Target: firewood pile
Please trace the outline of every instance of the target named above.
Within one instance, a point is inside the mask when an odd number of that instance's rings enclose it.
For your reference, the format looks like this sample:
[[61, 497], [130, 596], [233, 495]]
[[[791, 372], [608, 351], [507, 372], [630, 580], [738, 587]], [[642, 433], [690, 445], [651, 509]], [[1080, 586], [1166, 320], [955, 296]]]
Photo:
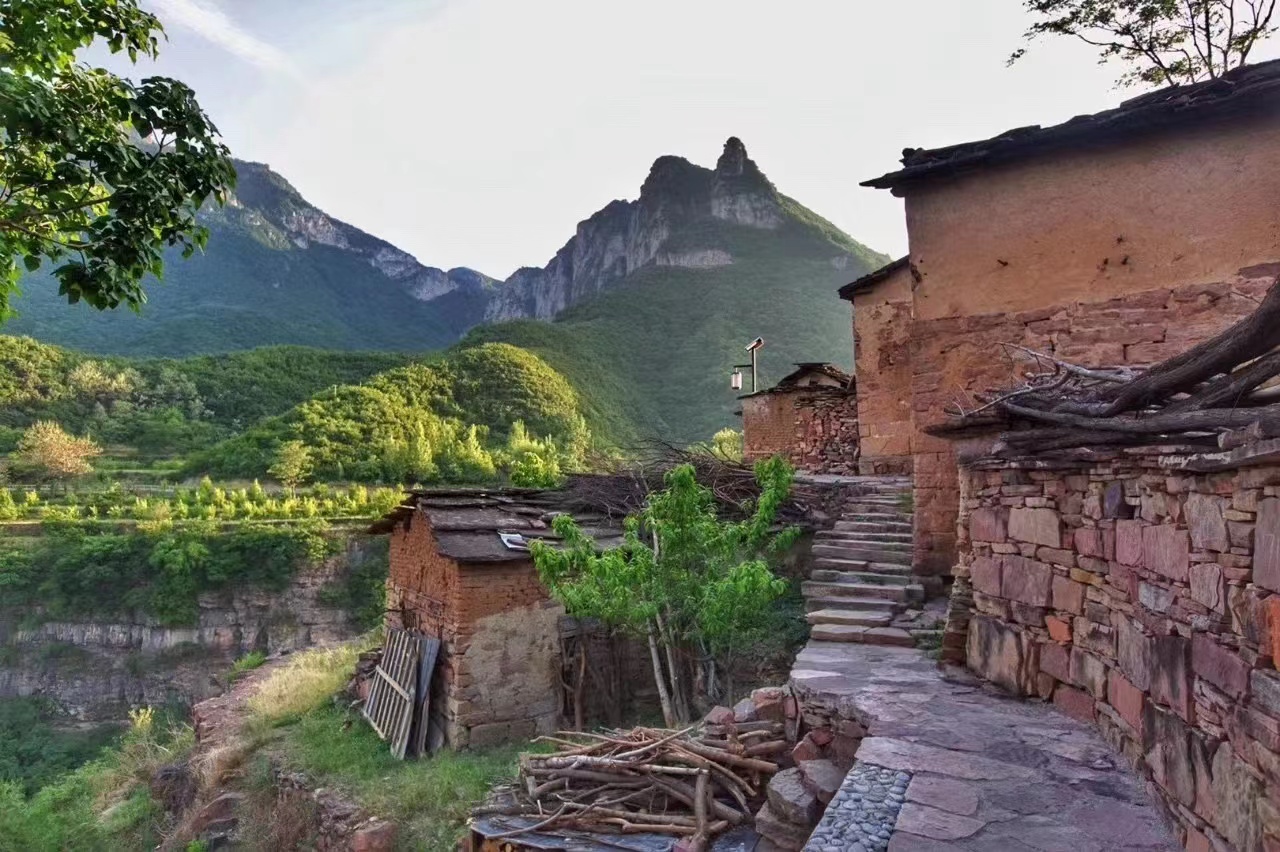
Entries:
[[1018, 427], [1002, 433], [993, 452], [1002, 457], [1086, 447], [1176, 443], [1209, 449], [1230, 449], [1263, 439], [1280, 436], [1280, 385], [1274, 381], [1280, 374], [1280, 277], [1252, 313], [1227, 330], [1181, 354], [1147, 368], [1082, 366], [1008, 342], [1002, 346], [1018, 366], [1014, 385], [977, 395], [977, 407], [956, 406], [952, 422], [941, 431], [1006, 424]]
[[537, 819], [530, 826], [509, 832], [508, 836], [555, 829], [627, 834], [650, 833], [684, 837], [683, 850], [706, 850], [714, 836], [749, 821], [770, 777], [779, 770], [778, 758], [788, 753], [792, 745], [786, 740], [783, 723], [764, 720], [673, 731], [646, 727], [601, 733], [568, 733], [541, 739], [556, 746], [554, 753], [521, 755], [518, 788], [506, 804], [477, 811]]

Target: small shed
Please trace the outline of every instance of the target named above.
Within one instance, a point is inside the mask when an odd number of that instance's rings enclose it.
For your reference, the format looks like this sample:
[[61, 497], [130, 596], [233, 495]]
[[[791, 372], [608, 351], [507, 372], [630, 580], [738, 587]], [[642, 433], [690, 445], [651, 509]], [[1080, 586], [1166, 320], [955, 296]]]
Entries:
[[744, 440], [744, 456], [748, 461], [782, 454], [798, 469], [809, 473], [850, 474], [858, 472], [858, 436], [855, 379], [847, 373], [827, 362], [799, 362], [795, 369], [771, 388], [741, 397]]
[[527, 545], [531, 539], [555, 539], [550, 523], [556, 515], [571, 512], [586, 532], [604, 545], [621, 541], [621, 518], [584, 509], [572, 489], [432, 489], [411, 491], [404, 502], [373, 525], [370, 532], [390, 535], [390, 567], [387, 582], [387, 625], [418, 632], [441, 640], [440, 659], [430, 685], [429, 747], [463, 748], [519, 740], [554, 731], [559, 726], [561, 707], [559, 621], [564, 612], [540, 582]]

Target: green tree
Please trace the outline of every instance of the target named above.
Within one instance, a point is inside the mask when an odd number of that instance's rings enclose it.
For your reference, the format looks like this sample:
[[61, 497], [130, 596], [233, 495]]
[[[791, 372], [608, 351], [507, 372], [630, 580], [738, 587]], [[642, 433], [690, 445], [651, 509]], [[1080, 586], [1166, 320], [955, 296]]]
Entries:
[[[1102, 62], [1117, 60], [1130, 66], [1120, 79], [1121, 84], [1179, 85], [1215, 78], [1246, 63], [1257, 42], [1276, 32], [1272, 21], [1278, 0], [1024, 0], [1024, 7], [1038, 18], [1025, 34], [1028, 42], [1044, 35], [1068, 35], [1099, 48]], [[1010, 64], [1023, 57], [1025, 48], [1013, 52]]]
[[300, 440], [290, 440], [281, 444], [276, 453], [274, 462], [267, 472], [292, 491], [309, 477], [312, 471], [311, 450]]
[[146, 301], [141, 282], [146, 274], [161, 275], [165, 247], [180, 247], [186, 256], [204, 246], [208, 233], [196, 223], [196, 213], [211, 196], [221, 205], [236, 176], [228, 152], [188, 86], [169, 78], [151, 77], [135, 83], [76, 60], [76, 52], [97, 41], [135, 61], [139, 56], [156, 57], [162, 28], [156, 17], [139, 9], [135, 0], [0, 0], [0, 133], [4, 138], [0, 169], [0, 320], [10, 313], [9, 303], [23, 269], [34, 271], [47, 259], [65, 299], [103, 309], [126, 305], [136, 310]]
[[89, 438], [78, 438], [68, 433], [54, 421], [37, 421], [25, 430], [13, 459], [15, 472], [32, 477], [62, 481], [92, 472], [92, 459], [102, 454], [101, 448]]
[[760, 621], [770, 604], [785, 591], [786, 583], [774, 575], [769, 565], [794, 541], [797, 530], [773, 531], [778, 508], [788, 496], [794, 472], [781, 457], [758, 462], [754, 470], [761, 493], [743, 521], [721, 519], [713, 493], [697, 482], [692, 465], [681, 465], [666, 473], [664, 490], [651, 494], [644, 509], [626, 520], [623, 545], [602, 552], [568, 515], [559, 516], [552, 525], [564, 543], [559, 549], [534, 541], [531, 550], [542, 580], [573, 615], [599, 619], [610, 628], [646, 638], [665, 721], [669, 726], [688, 721], [692, 717], [695, 679], [702, 683], [707, 700], [733, 700], [732, 664], [749, 632], [743, 628]]
[[731, 461], [741, 461], [744, 453], [744, 437], [742, 431], [726, 428], [715, 433], [712, 439], [711, 448], [713, 453], [720, 458]]

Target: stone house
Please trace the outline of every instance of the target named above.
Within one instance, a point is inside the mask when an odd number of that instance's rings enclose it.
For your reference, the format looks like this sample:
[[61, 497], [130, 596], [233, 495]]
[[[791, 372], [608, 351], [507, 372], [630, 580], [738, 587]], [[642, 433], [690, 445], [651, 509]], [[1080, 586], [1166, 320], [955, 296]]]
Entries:
[[1280, 273], [1280, 61], [1240, 69], [1216, 81], [1146, 94], [1110, 110], [1046, 128], [1023, 128], [985, 141], [905, 154], [902, 169], [867, 183], [905, 198], [910, 255], [840, 291], [853, 304], [861, 394], [859, 416], [864, 464], [910, 458], [915, 500], [914, 564], [918, 572], [954, 574], [944, 655], [1018, 695], [1039, 697], [1099, 729], [1150, 781], [1189, 850], [1253, 852], [1280, 849], [1280, 476], [1280, 442], [1271, 439], [1219, 453], [1177, 445], [1086, 448], [1068, 453], [1033, 447], [1013, 455], [997, 441], [998, 425], [954, 429], [952, 412], [975, 407], [974, 394], [1020, 383], [1004, 345], [1022, 346], [1083, 366], [1147, 366], [1184, 352], [1250, 313]]
[[857, 397], [854, 379], [831, 364], [819, 362], [803, 362], [795, 365], [797, 369], [780, 380], [774, 387], [741, 397], [745, 459], [750, 461], [782, 454], [799, 470], [810, 473], [833, 474], [856, 474], [858, 461]]
[[[441, 639], [441, 653], [430, 687], [429, 745], [461, 748], [528, 739], [557, 730], [561, 716], [560, 621], [565, 609], [550, 598], [539, 578], [529, 552], [517, 540], [554, 537], [549, 524], [555, 515], [576, 507], [570, 491], [444, 489], [412, 491], [403, 504], [373, 525], [370, 531], [391, 536], [386, 625], [415, 631]], [[583, 530], [605, 544], [621, 542], [621, 527], [602, 515], [574, 510]]]
[[1216, 81], [1147, 93], [1111, 109], [1054, 126], [1019, 128], [986, 140], [929, 150], [907, 149], [900, 169], [864, 183], [904, 198], [910, 255], [840, 291], [854, 306], [859, 385], [858, 418], [864, 471], [905, 469], [909, 456], [915, 504], [914, 568], [923, 575], [948, 575], [956, 562], [956, 530], [960, 501], [957, 460], [951, 443], [928, 432], [945, 421], [956, 404], [972, 406], [972, 392], [1007, 384], [1012, 366], [1000, 345], [1017, 344], [1091, 365], [1148, 365], [1218, 332], [1254, 307], [1249, 293], [1271, 277], [1280, 248], [1280, 60], [1242, 68]]

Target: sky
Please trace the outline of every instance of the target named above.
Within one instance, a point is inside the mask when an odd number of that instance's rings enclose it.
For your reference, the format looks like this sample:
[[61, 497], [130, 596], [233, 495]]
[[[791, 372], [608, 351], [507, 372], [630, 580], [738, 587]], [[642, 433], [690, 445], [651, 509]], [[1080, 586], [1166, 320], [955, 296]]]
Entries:
[[857, 184], [894, 168], [904, 147], [931, 147], [983, 138], [1014, 127], [1053, 123], [1109, 107], [1136, 93], [1113, 87], [1119, 69], [1098, 65], [1090, 47], [1067, 40], [1037, 42], [1022, 62], [1005, 67], [1029, 21], [1018, 0], [916, 0], [910, 3], [861, 0], [378, 0], [140, 0], [163, 20], [169, 37], [157, 62], [126, 70], [130, 77], [161, 73], [190, 83], [237, 157], [267, 163], [324, 211], [393, 243], [432, 267], [468, 266], [502, 279], [521, 266], [543, 266], [585, 218], [614, 198], [634, 198], [654, 158], [672, 153], [710, 167], [729, 136], [737, 135], [776, 186], [874, 249], [896, 256], [907, 250], [900, 199]]

